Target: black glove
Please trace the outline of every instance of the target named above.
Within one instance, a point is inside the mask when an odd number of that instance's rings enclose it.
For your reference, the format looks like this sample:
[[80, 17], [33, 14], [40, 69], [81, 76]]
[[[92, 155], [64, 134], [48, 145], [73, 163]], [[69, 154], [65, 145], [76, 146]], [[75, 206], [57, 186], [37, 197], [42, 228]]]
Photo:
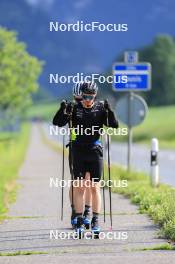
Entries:
[[71, 114], [73, 110], [73, 103], [71, 102], [67, 104], [66, 112], [67, 114]]
[[60, 105], [61, 110], [65, 111], [63, 110], [65, 110], [67, 106], [67, 102], [64, 100], [63, 99]]
[[105, 100], [104, 103], [104, 107], [106, 111], [112, 111], [110, 104], [109, 104], [108, 100]]

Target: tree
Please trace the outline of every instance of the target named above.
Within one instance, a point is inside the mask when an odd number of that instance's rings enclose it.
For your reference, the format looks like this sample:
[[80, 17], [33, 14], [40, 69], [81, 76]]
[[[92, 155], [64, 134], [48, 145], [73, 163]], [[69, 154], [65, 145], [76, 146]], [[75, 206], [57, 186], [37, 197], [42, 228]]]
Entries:
[[0, 26], [0, 104], [1, 110], [6, 110], [14, 113], [21, 112], [30, 104], [31, 100], [31, 94], [38, 89], [38, 83], [37, 81], [42, 69], [42, 63], [36, 58], [27, 53], [25, 44], [17, 41], [17, 37], [16, 33], [12, 31], [8, 31]]
[[172, 37], [168, 35], [158, 35], [155, 39], [152, 45], [146, 47], [140, 51], [139, 56], [141, 61], [149, 61], [152, 65], [152, 89], [150, 92], [146, 93], [146, 97], [149, 104], [154, 105], [166, 105], [175, 103], [175, 43]]

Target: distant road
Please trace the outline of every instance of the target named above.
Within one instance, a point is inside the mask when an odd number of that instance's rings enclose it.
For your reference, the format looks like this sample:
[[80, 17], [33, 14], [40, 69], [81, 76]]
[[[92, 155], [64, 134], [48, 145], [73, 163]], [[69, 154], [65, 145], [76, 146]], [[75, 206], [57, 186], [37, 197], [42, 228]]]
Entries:
[[[163, 183], [169, 184], [170, 185], [175, 186], [175, 150], [166, 150], [164, 149], [159, 151], [159, 157], [158, 155], [159, 160], [160, 170], [160, 181]], [[150, 172], [150, 150], [148, 146], [137, 144], [133, 144], [132, 151], [132, 168], [138, 171], [143, 171], [147, 173], [148, 175]], [[122, 165], [125, 166], [127, 165], [127, 144], [125, 143], [115, 143], [113, 142], [111, 146], [111, 159], [113, 163], [117, 163]]]
[[[175, 186], [175, 150], [168, 150], [162, 149], [159, 151], [159, 155], [160, 175], [160, 181], [163, 183], [169, 184], [170, 185]], [[149, 147], [144, 145], [138, 144], [133, 144], [132, 151], [132, 168], [138, 171], [142, 171], [148, 174], [149, 176], [150, 170], [150, 151]], [[125, 143], [120, 143], [112, 142], [111, 147], [111, 160], [113, 163], [117, 163], [123, 166], [127, 166], [127, 144]], [[49, 136], [49, 128], [48, 124], [45, 124], [44, 127], [46, 132], [50, 139], [53, 139], [54, 141], [61, 142], [62, 138], [62, 136]]]

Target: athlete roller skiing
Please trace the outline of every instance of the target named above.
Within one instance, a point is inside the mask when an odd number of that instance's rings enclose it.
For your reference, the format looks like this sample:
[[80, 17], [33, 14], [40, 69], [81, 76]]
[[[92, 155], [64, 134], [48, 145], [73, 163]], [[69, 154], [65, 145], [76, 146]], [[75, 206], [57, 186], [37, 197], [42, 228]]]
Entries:
[[[85, 204], [84, 209], [83, 219], [83, 223], [86, 229], [89, 229], [90, 227], [91, 222], [90, 219], [91, 208], [92, 200], [91, 188], [85, 188], [85, 192], [84, 203]], [[82, 98], [81, 83], [76, 83], [73, 87], [73, 94], [74, 102], [78, 104], [78, 103], [82, 101]], [[77, 220], [75, 208], [73, 203], [72, 194], [73, 193], [72, 186], [71, 187], [69, 193], [70, 200], [72, 212], [71, 217], [71, 224], [73, 228], [76, 227], [77, 224]], [[69, 151], [69, 164], [70, 172], [72, 175], [73, 171], [73, 166], [71, 158], [71, 151]], [[76, 136], [72, 131], [71, 138], [72, 141], [76, 139]], [[70, 144], [69, 142], [69, 146], [70, 148]]]
[[[85, 133], [78, 133], [70, 137], [75, 137], [70, 139], [70, 156], [69, 160], [72, 167], [73, 180], [80, 182], [73, 188], [71, 188], [70, 197], [73, 209], [75, 210], [73, 214], [73, 219], [76, 219], [75, 224], [75, 231], [81, 236], [85, 230], [85, 218], [90, 220], [89, 210], [86, 218], [84, 216], [84, 211], [86, 211], [84, 198], [87, 191], [86, 182], [90, 180], [90, 195], [88, 197], [92, 197], [92, 202], [90, 198], [88, 206], [92, 203], [92, 208], [91, 230], [93, 234], [98, 235], [100, 234], [99, 216], [101, 208], [101, 202], [100, 181], [103, 169], [103, 153], [102, 144], [100, 140], [100, 134], [99, 130], [106, 126], [114, 128], [118, 128], [118, 121], [115, 117], [110, 105], [107, 100], [103, 102], [96, 101], [96, 99], [98, 88], [96, 84], [92, 82], [85, 82], [77, 84], [81, 92], [81, 100], [75, 104], [69, 103], [67, 105], [66, 101], [62, 101], [60, 108], [55, 115], [53, 119], [53, 124], [60, 127], [65, 126], [67, 123], [71, 129], [82, 128]], [[96, 130], [93, 130], [94, 126]]]

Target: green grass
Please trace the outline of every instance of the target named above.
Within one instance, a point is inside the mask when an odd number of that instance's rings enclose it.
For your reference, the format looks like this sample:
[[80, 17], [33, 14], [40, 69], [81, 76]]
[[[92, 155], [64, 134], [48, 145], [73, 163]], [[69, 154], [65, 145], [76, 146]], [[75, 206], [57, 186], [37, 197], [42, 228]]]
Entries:
[[171, 244], [167, 243], [159, 245], [158, 245], [148, 248], [150, 247], [147, 248], [139, 249], [139, 251], [142, 250], [140, 251], [144, 250], [142, 251], [155, 250], [175, 250], [175, 246]]
[[0, 132], [0, 145], [1, 143], [1, 142], [5, 142], [11, 140], [11, 139], [16, 137], [17, 135], [18, 134], [14, 132], [13, 134], [9, 132]]
[[44, 104], [35, 104], [33, 105], [27, 110], [26, 117], [28, 119], [38, 118], [46, 121], [50, 121], [52, 120], [54, 115], [58, 109], [59, 107], [59, 101], [58, 103], [52, 102], [54, 103]]
[[159, 139], [161, 148], [162, 147], [169, 148], [175, 148], [175, 124], [174, 120], [175, 112], [175, 106], [169, 106], [165, 107], [149, 108], [148, 114], [144, 122], [139, 126], [134, 128], [133, 132], [134, 134], [134, 141], [146, 143], [150, 143], [151, 138], [155, 137]]
[[48, 252], [34, 251], [15, 251], [17, 252], [12, 252], [8, 253], [10, 252], [4, 253], [0, 253], [0, 256], [12, 256], [27, 255], [35, 255], [44, 254], [48, 254]]
[[170, 250], [175, 250], [175, 245], [174, 245], [171, 243], [166, 243], [162, 244], [158, 244], [151, 247], [137, 248], [133, 248], [129, 250], [127, 248], [126, 251], [134, 252], [137, 251], [148, 251], [152, 250], [155, 251], [153, 250], [157, 251], [162, 250], [160, 251], [165, 250], [165, 251]]
[[161, 229], [159, 235], [165, 238], [175, 241], [175, 189], [170, 187], [166, 185], [161, 184], [156, 188], [151, 187], [149, 177], [142, 173], [132, 172], [128, 172], [122, 168], [113, 165], [111, 171], [112, 179], [119, 180], [128, 180], [128, 186], [125, 188], [113, 188], [113, 192], [116, 192], [124, 195], [131, 199], [131, 201], [139, 206], [140, 213], [144, 213], [148, 214]]
[[30, 129], [30, 125], [28, 124], [23, 124], [22, 129], [20, 133], [10, 137], [8, 140], [4, 141], [0, 141], [0, 196], [0, 220], [3, 220], [6, 216], [7, 210], [8, 212], [9, 203], [14, 201], [16, 197], [16, 192], [17, 188], [16, 179], [18, 176], [18, 172], [24, 158], [25, 152], [27, 145], [29, 137]]
[[[163, 107], [150, 107], [147, 114], [146, 118], [142, 124], [133, 128], [133, 141], [138, 143], [149, 144], [150, 146], [150, 142], [153, 137], [154, 137], [158, 138], [160, 145], [160, 147], [165, 148], [175, 148], [175, 124], [174, 120], [175, 112], [175, 106], [165, 106]], [[122, 142], [127, 140], [127, 136], [113, 136], [113, 139], [117, 141], [122, 141]], [[120, 126], [122, 126], [127, 127], [121, 123]]]
[[6, 218], [11, 219], [35, 219], [44, 218], [44, 216], [10, 216], [9, 218], [9, 216]]

